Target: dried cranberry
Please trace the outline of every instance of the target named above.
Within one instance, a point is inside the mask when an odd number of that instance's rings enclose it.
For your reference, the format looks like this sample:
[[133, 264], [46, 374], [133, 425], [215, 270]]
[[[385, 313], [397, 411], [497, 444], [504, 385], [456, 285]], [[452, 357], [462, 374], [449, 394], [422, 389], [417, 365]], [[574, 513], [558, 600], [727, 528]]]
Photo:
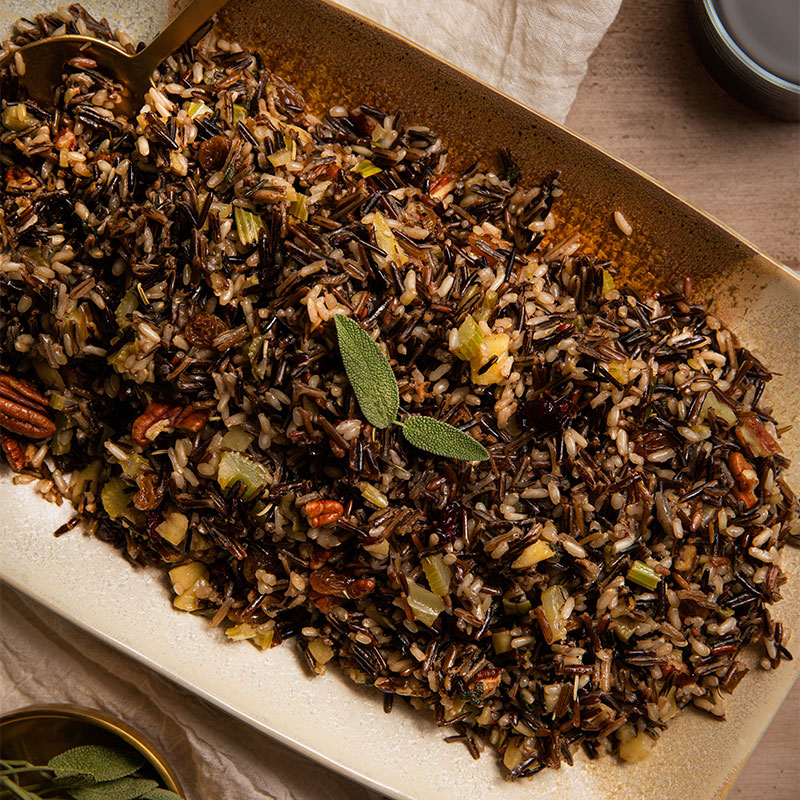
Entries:
[[445, 540], [450, 540], [454, 539], [461, 534], [462, 529], [461, 524], [463, 511], [465, 507], [460, 503], [456, 501], [449, 501], [442, 510], [439, 525], [439, 537]]
[[164, 521], [164, 517], [162, 513], [157, 511], [149, 511], [146, 515], [148, 535], [155, 541], [161, 541], [162, 538], [156, 529]]
[[377, 126], [377, 121], [370, 115], [366, 113], [360, 108], [354, 108], [350, 114], [350, 119], [359, 134], [364, 137], [369, 137]]
[[577, 410], [571, 398], [567, 396], [558, 396], [549, 391], [544, 391], [532, 400], [521, 403], [517, 411], [517, 421], [522, 429], [533, 429], [543, 432], [551, 432], [562, 430], [576, 414]]

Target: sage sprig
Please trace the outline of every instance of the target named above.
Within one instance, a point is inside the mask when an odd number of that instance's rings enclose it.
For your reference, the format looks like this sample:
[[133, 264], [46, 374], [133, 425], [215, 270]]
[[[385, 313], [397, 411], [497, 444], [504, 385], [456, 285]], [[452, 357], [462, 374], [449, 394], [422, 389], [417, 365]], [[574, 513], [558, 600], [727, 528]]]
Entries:
[[379, 347], [357, 322], [342, 314], [334, 317], [339, 348], [346, 373], [364, 417], [376, 428], [382, 429], [394, 424], [399, 425], [407, 441], [416, 447], [439, 456], [470, 461], [481, 461], [489, 458], [489, 453], [480, 443], [468, 434], [446, 423], [428, 416], [412, 415], [401, 421], [397, 418], [399, 410], [399, 388], [391, 366]]
[[141, 772], [146, 762], [134, 750], [88, 745], [73, 748], [52, 758], [47, 765], [37, 766], [27, 761], [0, 760], [0, 796], [39, 800], [68, 797], [75, 800], [181, 800], [180, 796], [159, 786], [157, 781], [143, 776]]

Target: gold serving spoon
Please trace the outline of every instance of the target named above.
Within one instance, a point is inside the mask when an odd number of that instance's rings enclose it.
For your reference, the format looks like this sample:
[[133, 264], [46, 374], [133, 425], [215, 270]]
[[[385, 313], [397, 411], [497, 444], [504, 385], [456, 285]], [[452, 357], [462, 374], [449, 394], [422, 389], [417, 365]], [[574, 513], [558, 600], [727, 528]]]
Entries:
[[151, 84], [151, 75], [161, 62], [186, 42], [228, 0], [194, 0], [146, 47], [134, 55], [130, 55], [115, 45], [86, 36], [78, 35], [57, 36], [33, 42], [7, 54], [0, 66], [20, 54], [25, 64], [24, 75], [19, 76], [19, 82], [27, 91], [29, 97], [46, 108], [52, 107], [55, 88], [59, 83], [66, 62], [77, 57], [89, 58], [96, 63], [96, 69], [122, 85], [117, 107], [122, 113], [134, 114], [142, 104], [142, 100]]

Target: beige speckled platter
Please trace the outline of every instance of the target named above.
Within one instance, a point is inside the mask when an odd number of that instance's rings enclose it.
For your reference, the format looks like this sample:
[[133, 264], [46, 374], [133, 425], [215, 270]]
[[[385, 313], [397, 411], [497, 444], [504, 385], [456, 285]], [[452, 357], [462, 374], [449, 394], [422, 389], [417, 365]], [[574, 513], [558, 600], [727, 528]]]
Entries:
[[[30, 488], [13, 486], [7, 473], [0, 480], [0, 577], [64, 616], [223, 709], [315, 759], [394, 798], [469, 800], [484, 798], [559, 800], [707, 800], [723, 798], [800, 671], [800, 658], [769, 674], [755, 669], [729, 701], [726, 723], [689, 711], [676, 719], [647, 760], [633, 765], [578, 759], [575, 767], [541, 773], [531, 782], [512, 784], [503, 781], [491, 756], [475, 761], [442, 741], [442, 731], [398, 703], [390, 717], [383, 714], [381, 697], [332, 675], [311, 681], [289, 646], [261, 653], [251, 647], [229, 643], [202, 620], [172, 610], [167, 587], [160, 574], [132, 570], [110, 547], [74, 532], [57, 540], [50, 533], [71, 514], [36, 498]], [[561, 169], [565, 225], [581, 229], [586, 246], [615, 258], [637, 283], [691, 274], [697, 290], [743, 341], [779, 373], [764, 394], [780, 421], [795, 427], [781, 439], [785, 452], [796, 460], [788, 481], [797, 490], [800, 478], [800, 279], [711, 218], [679, 199], [641, 173], [552, 122], [370, 24], [320, 0], [234, 0], [222, 16], [233, 37], [260, 50], [266, 64], [297, 84], [316, 107], [348, 99], [370, 102], [388, 110], [404, 109], [407, 119], [430, 122], [448, 140], [456, 161], [465, 162], [510, 146], [530, 180]], [[167, 3], [86, 1], [86, 7], [143, 38], [149, 38], [166, 17]], [[800, 555], [787, 549], [783, 559], [791, 580], [775, 614], [796, 631], [800, 625]], [[0, 9], [0, 31], [22, 12], [28, 16], [49, 6], [39, 0], [5, 0]], [[624, 238], [611, 219], [617, 208], [633, 223], [634, 234]]]

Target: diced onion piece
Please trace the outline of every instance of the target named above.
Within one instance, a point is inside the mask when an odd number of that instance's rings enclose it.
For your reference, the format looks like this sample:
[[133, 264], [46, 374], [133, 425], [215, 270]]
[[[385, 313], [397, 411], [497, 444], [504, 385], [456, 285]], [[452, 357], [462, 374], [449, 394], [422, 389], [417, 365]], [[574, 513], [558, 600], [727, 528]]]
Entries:
[[615, 283], [613, 277], [609, 271], [602, 269], [603, 274], [602, 293], [605, 296], [615, 289]]
[[500, 654], [507, 652], [511, 650], [511, 635], [509, 631], [500, 631], [492, 634], [492, 642], [495, 653]]
[[441, 555], [434, 555], [422, 558], [422, 564], [424, 572], [431, 590], [437, 595], [444, 598], [450, 592], [450, 584], [453, 573], [449, 566], [445, 564]]
[[606, 369], [609, 374], [621, 384], [627, 384], [629, 381], [629, 359], [624, 362], [616, 361], [612, 361], [607, 365]]
[[132, 324], [129, 316], [139, 306], [139, 297], [137, 292], [133, 289], [129, 289], [122, 298], [115, 311], [116, 322], [121, 330]]
[[398, 244], [393, 232], [382, 213], [375, 211], [372, 216], [372, 225], [376, 243], [386, 254], [388, 259], [395, 262], [399, 266], [404, 264], [408, 261], [408, 257]]
[[545, 617], [552, 631], [554, 642], [566, 639], [566, 627], [565, 622], [560, 613], [568, 598], [568, 592], [560, 585], [556, 584], [548, 587], [542, 593], [541, 598], [541, 602]]
[[377, 543], [368, 545], [364, 545], [364, 549], [374, 557], [380, 559], [384, 559], [388, 557], [389, 553], [389, 543], [387, 540], [383, 540]]
[[164, 521], [156, 527], [156, 532], [163, 538], [175, 546], [180, 545], [185, 539], [188, 528], [189, 519], [183, 514], [178, 512], [168, 512], [165, 516]]
[[713, 411], [716, 419], [724, 423], [729, 427], [737, 424], [738, 419], [736, 414], [732, 408], [726, 404], [719, 401], [714, 392], [710, 391], [706, 395], [700, 411], [700, 418], [704, 420], [708, 419], [709, 413]]
[[[489, 385], [499, 382], [510, 372], [508, 368], [504, 369], [510, 342], [509, 336], [505, 333], [494, 333], [485, 336], [479, 346], [479, 351], [474, 357], [470, 359], [472, 384], [481, 385]], [[491, 366], [485, 367], [491, 362]]]
[[244, 245], [250, 245], [255, 243], [258, 239], [259, 231], [264, 228], [264, 224], [260, 216], [246, 209], [236, 206], [234, 209], [234, 217], [238, 235], [240, 242]]
[[444, 603], [441, 597], [410, 580], [408, 582], [408, 603], [411, 608], [415, 618], [430, 627], [436, 620], [438, 616], [444, 609]]
[[235, 451], [226, 451], [221, 456], [218, 469], [217, 479], [220, 486], [224, 489], [233, 484], [240, 481], [247, 487], [243, 497], [244, 501], [251, 499], [262, 490], [269, 480], [269, 473], [262, 465]]
[[656, 589], [660, 580], [660, 576], [656, 574], [653, 568], [641, 561], [637, 560], [629, 568], [626, 576], [628, 580], [651, 591]]
[[297, 218], [304, 221], [308, 219], [308, 209], [306, 203], [308, 198], [305, 194], [297, 193], [295, 199], [290, 206], [288, 213]]
[[614, 622], [614, 632], [621, 641], [626, 642], [628, 641], [635, 631], [635, 626], [631, 624], [631, 620], [627, 617], [618, 617]]
[[308, 643], [308, 650], [318, 664], [323, 665], [332, 659], [334, 655], [333, 649], [321, 639], [316, 638], [310, 640]]
[[471, 315], [467, 315], [457, 330], [455, 338], [455, 344], [450, 347], [452, 353], [461, 360], [467, 361], [478, 355], [484, 335], [480, 327]]
[[267, 156], [268, 159], [274, 167], [284, 166], [292, 160], [291, 152], [288, 148], [284, 148], [273, 153]]
[[534, 565], [553, 556], [554, 552], [544, 540], [539, 539], [524, 549], [522, 552], [511, 565], [513, 569], [524, 569]]
[[176, 594], [173, 603], [175, 607], [185, 611], [194, 611], [201, 607], [196, 595], [196, 590], [198, 583], [204, 583], [208, 581], [209, 575], [208, 567], [200, 562], [192, 562], [174, 568], [169, 571], [169, 576]]
[[362, 497], [368, 502], [380, 509], [387, 508], [389, 504], [388, 499], [384, 493], [380, 491], [374, 486], [366, 482], [363, 481], [358, 484]]
[[212, 109], [203, 102], [190, 102], [187, 108], [187, 114], [192, 119], [196, 119], [207, 114], [212, 113]]
[[654, 740], [644, 732], [641, 732], [632, 738], [620, 744], [619, 749], [619, 756], [625, 761], [630, 763], [639, 761], [647, 757], [655, 744]]
[[240, 426], [235, 426], [228, 431], [224, 436], [222, 440], [221, 445], [229, 450], [240, 452], [246, 451], [255, 437]]
[[248, 114], [248, 110], [243, 106], [239, 104], [233, 104], [232, 109], [233, 112], [232, 117], [232, 123], [234, 126], [238, 124], [238, 122], [243, 120], [247, 118]]
[[511, 740], [506, 748], [503, 757], [503, 763], [506, 768], [511, 771], [521, 764], [524, 759], [524, 756], [521, 745]]
[[379, 167], [378, 167], [368, 159], [364, 159], [353, 170], [366, 178], [384, 171]]

